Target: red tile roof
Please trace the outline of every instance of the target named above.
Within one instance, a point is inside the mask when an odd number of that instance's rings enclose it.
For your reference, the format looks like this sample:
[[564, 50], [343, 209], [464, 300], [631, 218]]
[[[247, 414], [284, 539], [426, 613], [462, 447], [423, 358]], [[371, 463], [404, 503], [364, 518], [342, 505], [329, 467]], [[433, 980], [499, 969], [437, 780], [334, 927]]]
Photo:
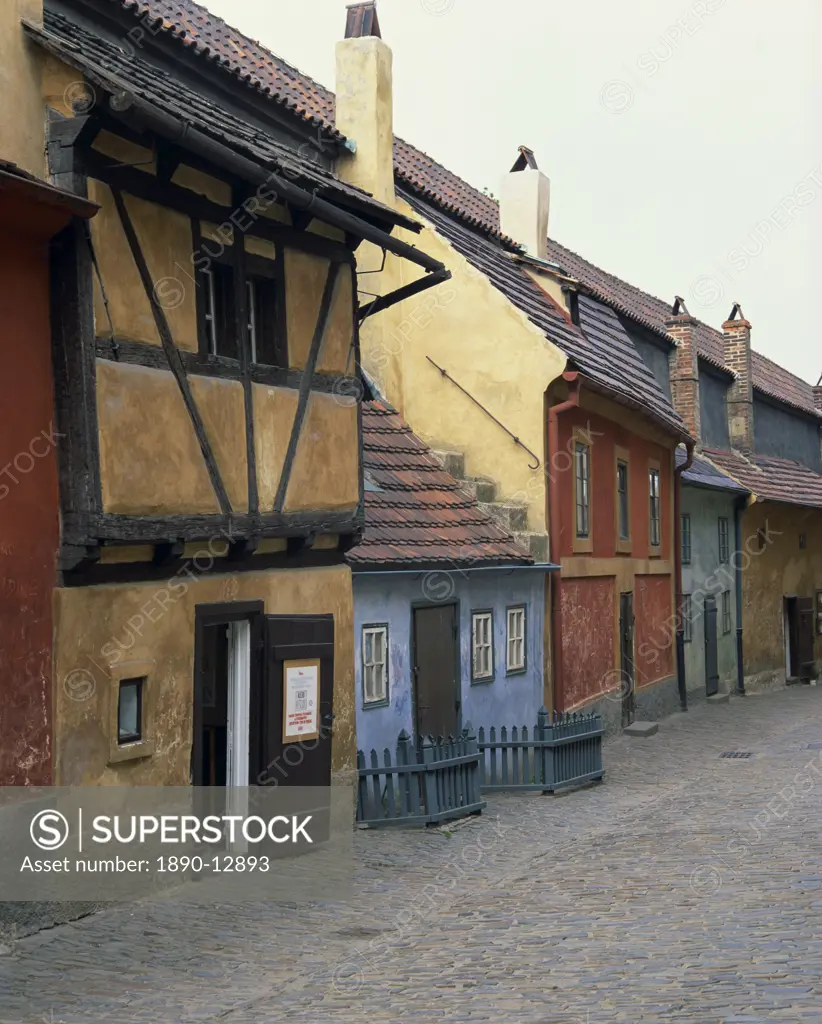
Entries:
[[772, 501], [813, 508], [822, 508], [822, 475], [795, 461], [755, 454], [747, 458], [736, 451], [704, 449], [703, 456], [753, 493], [758, 501]]
[[363, 403], [364, 465], [366, 477], [364, 539], [347, 556], [354, 569], [372, 566], [452, 566], [456, 568], [535, 564], [532, 556], [515, 542], [514, 538], [464, 490], [456, 479], [445, 471], [426, 445], [416, 436], [391, 406], [381, 400]]
[[[230, 26], [193, 0], [111, 0], [141, 19], [154, 18], [161, 29], [202, 55], [211, 58], [246, 83], [320, 128], [324, 133], [342, 138], [334, 126], [335, 100], [333, 93], [267, 49]], [[498, 204], [418, 149], [395, 136], [395, 170], [398, 178], [413, 190], [484, 233], [501, 239]], [[658, 333], [665, 334], [664, 322], [670, 314], [671, 305], [596, 267], [558, 243], [550, 241], [550, 258], [561, 263], [605, 302]], [[755, 352], [753, 371], [753, 385], [764, 393], [806, 411], [814, 412], [813, 394], [809, 384]], [[701, 357], [719, 367], [723, 367], [723, 335], [709, 325], [699, 324], [698, 344]]]

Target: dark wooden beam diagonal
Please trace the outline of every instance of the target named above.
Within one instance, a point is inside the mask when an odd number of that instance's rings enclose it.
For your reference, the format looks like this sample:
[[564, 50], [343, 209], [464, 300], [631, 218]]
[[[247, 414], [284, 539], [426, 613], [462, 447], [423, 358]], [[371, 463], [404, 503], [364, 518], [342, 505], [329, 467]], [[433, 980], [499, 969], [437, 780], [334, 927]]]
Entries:
[[315, 329], [299, 389], [298, 404], [280, 479], [275, 497], [274, 512], [282, 512], [310, 395], [312, 378], [316, 368], [321, 347], [330, 319], [331, 306], [335, 288], [341, 269], [341, 263], [332, 263], [329, 267]]
[[[243, 389], [244, 403], [247, 468], [248, 506], [250, 513], [257, 513], [259, 509], [259, 501], [256, 462], [252, 383], [250, 371], [251, 363], [249, 320], [250, 316], [248, 289], [246, 279], [244, 236], [236, 231], [232, 251], [232, 263], [234, 296], [235, 330], [238, 345], [241, 380]], [[235, 188], [233, 196], [235, 208], [239, 208], [248, 197]]]
[[232, 512], [232, 507], [203, 422], [191, 391], [182, 359], [172, 336], [170, 327], [164, 311], [156, 296], [151, 275], [121, 192], [113, 188], [112, 193], [119, 217], [148, 299], [169, 367], [176, 380], [197, 437], [211, 482], [222, 512], [227, 514]]

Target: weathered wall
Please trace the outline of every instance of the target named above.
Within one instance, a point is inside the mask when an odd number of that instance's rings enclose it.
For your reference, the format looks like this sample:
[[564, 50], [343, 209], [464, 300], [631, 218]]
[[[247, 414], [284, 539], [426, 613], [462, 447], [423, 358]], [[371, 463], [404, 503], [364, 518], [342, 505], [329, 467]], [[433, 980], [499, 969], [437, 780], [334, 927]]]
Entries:
[[21, 23], [23, 18], [42, 24], [43, 0], [4, 0], [0, 7], [0, 94], [5, 98], [0, 107], [0, 141], [2, 145], [2, 159], [15, 163], [24, 169], [42, 178], [45, 170], [45, 111], [41, 97], [41, 70], [39, 52], [25, 37]]
[[[452, 280], [365, 321], [361, 333], [363, 365], [419, 436], [428, 442], [464, 451], [467, 475], [489, 477], [498, 484], [498, 498], [527, 502], [529, 530], [546, 532], [546, 480], [544, 472], [529, 469], [530, 456], [513, 445], [510, 437], [427, 361], [429, 355], [533, 451], [544, 452], [544, 392], [566, 367], [566, 357], [514, 306], [405, 203], [398, 201], [398, 209], [426, 225], [419, 236], [398, 229], [394, 234], [440, 260], [452, 271]], [[419, 277], [418, 269], [389, 255], [384, 273], [361, 278], [362, 286], [383, 294]], [[360, 270], [377, 269], [382, 256], [364, 247], [357, 251]]]
[[296, 451], [286, 496], [285, 511], [356, 508], [359, 500], [359, 434], [357, 402], [349, 396], [315, 393], [311, 394]]
[[[323, 292], [330, 265], [329, 259], [287, 248], [284, 254], [287, 293], [286, 310], [289, 367], [304, 368], [315, 330]], [[354, 373], [351, 349], [353, 338], [353, 272], [344, 266], [339, 272], [333, 294], [328, 326], [316, 367], [319, 372]]]
[[[192, 736], [195, 607], [201, 603], [264, 600], [266, 614], [334, 614], [335, 621], [334, 733], [332, 747], [332, 768], [335, 773], [349, 772], [355, 764], [355, 725], [352, 636], [353, 608], [350, 571], [345, 567], [256, 572], [233, 575], [197, 576], [195, 560], [189, 574], [180, 574], [172, 581], [55, 590], [55, 782], [60, 785], [188, 785]], [[150, 736], [155, 751], [149, 758], [109, 764], [111, 667], [127, 662], [154, 661], [155, 668], [148, 682]], [[201, 563], [209, 560], [209, 545], [203, 544]]]
[[637, 575], [634, 583], [635, 647], [635, 681], [638, 689], [673, 675], [675, 658], [675, 638], [671, 584], [670, 578], [656, 575], [647, 576]]
[[[718, 517], [726, 517], [729, 522], [729, 546], [732, 554], [735, 548], [734, 531], [734, 498], [726, 493], [683, 485], [681, 496], [681, 513], [691, 515], [691, 563], [682, 567], [682, 592], [693, 596], [692, 640], [685, 644], [686, 672], [687, 688], [689, 692], [704, 692], [706, 685], [704, 636], [704, 601], [700, 595], [715, 596], [717, 601], [718, 666], [721, 690], [729, 691], [735, 689], [737, 668], [736, 645], [737, 614], [734, 563], [723, 565], [719, 562], [718, 539]], [[722, 590], [731, 590], [732, 614], [732, 627], [730, 633], [722, 634]]]
[[756, 452], [763, 454], [797, 461], [817, 472], [822, 472], [822, 454], [820, 450], [820, 423], [800, 414], [792, 413], [787, 409], [755, 396], [754, 401], [754, 440]]
[[562, 644], [565, 700], [565, 709], [570, 709], [606, 691], [618, 688], [619, 680], [615, 673], [616, 664], [615, 653], [618, 649], [618, 637], [615, 630], [614, 609], [618, 602], [614, 579], [605, 575], [583, 579], [563, 579], [561, 585]]
[[[786, 662], [783, 615], [784, 597], [814, 597], [815, 590], [822, 590], [822, 511], [766, 502], [753, 504], [742, 516], [743, 555], [741, 559], [743, 598], [742, 616], [744, 645], [743, 655], [746, 686], [785, 681]], [[815, 636], [815, 654], [818, 668], [822, 668], [822, 638]], [[801, 549], [799, 538], [804, 533], [807, 547]], [[757, 531], [761, 531], [762, 549]]]
[[644, 329], [629, 318], [622, 316], [620, 321], [643, 360], [652, 372], [657, 382], [670, 401], [672, 397], [669, 360], [670, 351], [672, 346], [661, 338]]
[[0, 379], [0, 579], [0, 785], [49, 784], [51, 777], [51, 673], [52, 639], [51, 590], [55, 580], [55, 556], [59, 541], [58, 496], [50, 341], [48, 259], [46, 243], [34, 244], [0, 229], [0, 357], [3, 369]]
[[[411, 675], [412, 602], [424, 602], [435, 593], [443, 595], [443, 603], [458, 603], [462, 723], [478, 727], [525, 725], [530, 729], [543, 700], [543, 654], [544, 580], [542, 574], [534, 572], [460, 574], [458, 570], [416, 575], [376, 576], [354, 575], [354, 636], [356, 675], [357, 746], [368, 754], [372, 748], [381, 752], [387, 746], [393, 752], [399, 732], [404, 729], [414, 736], [414, 716]], [[363, 702], [362, 663], [362, 629], [365, 624], [389, 624], [390, 668], [389, 685], [390, 707], [365, 708]], [[471, 684], [471, 609], [494, 609], [494, 648], [496, 672], [494, 682]], [[526, 604], [527, 672], [507, 677], [505, 670], [506, 606]]]
[[699, 371], [701, 431], [703, 445], [724, 449], [730, 448], [728, 413], [726, 397], [728, 385], [725, 381], [707, 371], [704, 363], [700, 362]]

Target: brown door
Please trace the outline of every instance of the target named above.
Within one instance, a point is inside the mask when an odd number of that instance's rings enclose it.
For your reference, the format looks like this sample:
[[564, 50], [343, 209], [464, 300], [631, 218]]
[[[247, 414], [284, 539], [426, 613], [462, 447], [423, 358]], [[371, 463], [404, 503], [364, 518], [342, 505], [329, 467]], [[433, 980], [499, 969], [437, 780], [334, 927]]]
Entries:
[[719, 689], [717, 612], [716, 600], [713, 596], [705, 597], [703, 610], [706, 687], [706, 695], [711, 696], [717, 694]]
[[796, 598], [797, 620], [798, 673], [800, 678], [808, 680], [815, 677], [814, 638], [814, 621], [813, 602], [812, 598]]
[[[264, 646], [265, 669], [261, 713], [256, 723], [257, 734], [251, 750], [259, 749], [259, 761], [251, 775], [252, 784], [327, 787], [331, 781], [331, 756], [334, 686], [334, 616], [322, 616], [266, 616]], [[318, 735], [305, 740], [284, 743], [283, 729], [285, 672], [289, 662], [312, 662], [319, 661], [318, 702], [317, 717]], [[313, 695], [306, 690], [306, 697], [298, 700], [312, 701]], [[252, 717], [252, 740], [254, 740], [255, 722]]]
[[413, 612], [413, 674], [416, 733], [418, 739], [428, 735], [445, 737], [457, 734], [459, 713], [459, 691], [457, 683], [457, 656], [458, 646], [457, 605], [452, 604], [417, 608]]

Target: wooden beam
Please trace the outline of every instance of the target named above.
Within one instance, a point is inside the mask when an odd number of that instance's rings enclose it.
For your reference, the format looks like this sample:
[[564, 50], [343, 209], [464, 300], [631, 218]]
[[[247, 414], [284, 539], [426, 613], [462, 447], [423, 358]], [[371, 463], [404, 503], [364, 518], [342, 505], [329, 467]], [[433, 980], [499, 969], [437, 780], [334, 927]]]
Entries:
[[332, 263], [329, 267], [311, 345], [303, 372], [303, 377], [299, 390], [298, 404], [274, 502], [274, 512], [282, 512], [283, 508], [310, 395], [311, 383], [330, 318], [332, 300], [341, 267], [341, 263]]
[[[248, 301], [248, 289], [246, 279], [246, 257], [243, 236], [237, 234], [231, 251], [234, 295], [235, 331], [238, 347], [240, 376], [243, 389], [247, 469], [248, 508], [253, 515], [259, 511], [259, 502], [255, 444], [255, 433], [252, 390], [249, 324], [250, 313]], [[237, 189], [232, 193], [236, 208], [240, 208], [248, 197]]]
[[112, 193], [119, 217], [148, 299], [169, 367], [176, 380], [197, 437], [210, 479], [222, 512], [231, 513], [232, 507], [204, 425], [189, 385], [184, 364], [173, 338], [165, 313], [156, 296], [152, 278], [121, 192], [113, 188]]
[[[96, 358], [168, 371], [168, 363], [162, 347], [118, 336], [114, 338], [100, 337], [96, 338]], [[179, 355], [188, 374], [237, 381], [242, 379], [238, 360], [208, 355], [204, 357], [198, 352], [180, 350]], [[303, 371], [279, 366], [270, 366], [255, 364], [250, 367], [251, 382], [263, 385], [298, 390], [304, 377]], [[356, 395], [360, 386], [357, 377], [351, 374], [343, 375], [315, 372], [311, 378], [310, 389], [317, 392], [344, 395]]]

